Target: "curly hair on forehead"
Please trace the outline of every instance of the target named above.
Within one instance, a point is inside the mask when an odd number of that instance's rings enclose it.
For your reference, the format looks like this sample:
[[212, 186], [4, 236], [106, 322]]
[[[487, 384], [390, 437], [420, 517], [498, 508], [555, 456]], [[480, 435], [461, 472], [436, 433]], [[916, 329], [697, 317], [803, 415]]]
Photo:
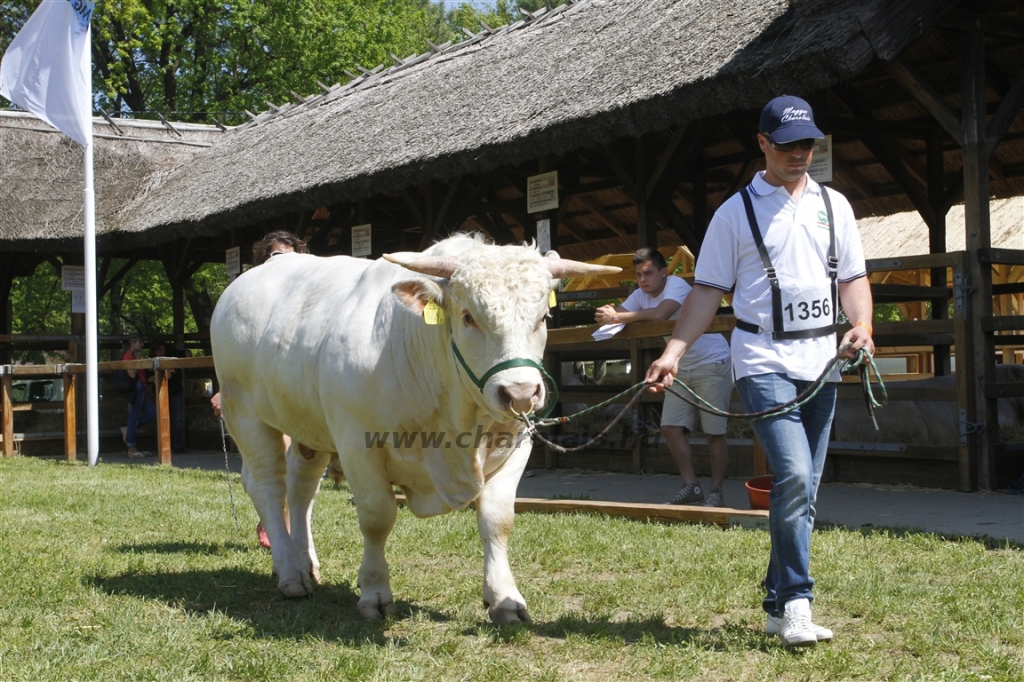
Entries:
[[260, 265], [268, 259], [273, 251], [273, 246], [275, 243], [289, 246], [295, 253], [310, 253], [309, 249], [303, 241], [293, 233], [283, 230], [279, 230], [268, 233], [259, 241], [253, 244], [253, 265]]

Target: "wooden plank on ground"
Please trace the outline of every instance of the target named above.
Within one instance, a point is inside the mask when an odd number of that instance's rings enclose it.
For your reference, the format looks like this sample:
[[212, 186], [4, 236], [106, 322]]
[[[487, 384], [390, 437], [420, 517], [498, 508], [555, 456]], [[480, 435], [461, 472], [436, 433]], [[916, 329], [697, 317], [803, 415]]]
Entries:
[[[769, 513], [765, 510], [750, 510], [694, 506], [564, 499], [555, 500], [536, 498], [517, 498], [515, 502], [515, 513], [577, 513], [602, 515], [665, 523], [692, 523], [714, 525], [725, 527], [738, 526], [767, 528]], [[396, 498], [399, 504], [406, 504], [405, 496], [397, 493]], [[471, 504], [469, 508], [475, 508], [475, 504]]]

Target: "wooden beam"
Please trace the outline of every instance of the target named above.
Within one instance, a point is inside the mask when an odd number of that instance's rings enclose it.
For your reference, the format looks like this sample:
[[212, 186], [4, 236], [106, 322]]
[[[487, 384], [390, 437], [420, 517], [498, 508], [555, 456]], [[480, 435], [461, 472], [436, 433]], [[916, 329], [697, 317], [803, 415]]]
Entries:
[[914, 179], [901, 159], [895, 154], [890, 145], [876, 137], [868, 137], [862, 138], [862, 141], [885, 168], [904, 191], [915, 207], [925, 220], [929, 224], [935, 221], [931, 204], [929, 202], [924, 190]]
[[138, 257], [132, 257], [115, 273], [113, 277], [106, 281], [101, 287], [97, 296], [101, 297], [109, 292], [113, 286], [114, 286], [139, 262], [140, 258]]
[[636, 185], [633, 175], [626, 167], [614, 150], [602, 144], [595, 147], [609, 165], [616, 176], [622, 183], [627, 193], [634, 197], [636, 196]]
[[908, 63], [896, 57], [888, 66], [889, 74], [910, 94], [923, 105], [958, 144], [963, 144], [964, 134], [960, 120], [952, 108], [938, 92]]
[[1022, 69], [1010, 87], [988, 124], [986, 130], [987, 143], [986, 148], [986, 155], [991, 158], [997, 146], [1024, 105], [1024, 69]]
[[982, 329], [980, 320], [992, 316], [992, 269], [977, 258], [980, 251], [991, 246], [988, 166], [986, 132], [986, 86], [984, 74], [984, 35], [978, 31], [967, 31], [960, 34], [961, 81], [962, 93], [965, 222], [967, 251], [965, 280], [959, 283], [970, 287], [961, 304], [966, 310], [966, 352], [957, 352], [958, 407], [965, 412], [966, 421], [982, 425], [964, 439], [968, 447], [961, 447], [960, 488], [968, 490], [977, 487], [989, 490], [995, 483], [995, 457], [999, 436], [996, 401], [985, 398], [985, 387], [995, 382], [995, 357], [992, 336]]
[[585, 207], [596, 218], [619, 236], [628, 239], [630, 235], [621, 227], [617, 223], [614, 217], [609, 214], [595, 199], [588, 195], [578, 195], [572, 198], [579, 204]]

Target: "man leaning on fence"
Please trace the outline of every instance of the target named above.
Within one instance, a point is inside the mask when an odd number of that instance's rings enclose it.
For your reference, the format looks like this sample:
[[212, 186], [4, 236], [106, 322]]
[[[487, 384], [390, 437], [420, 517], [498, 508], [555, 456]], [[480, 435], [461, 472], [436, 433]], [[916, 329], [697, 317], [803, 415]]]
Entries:
[[[799, 97], [783, 96], [768, 102], [761, 114], [758, 140], [767, 168], [717, 210], [707, 230], [696, 269], [695, 286], [680, 313], [673, 335], [662, 356], [651, 365], [646, 380], [670, 384], [680, 358], [686, 354], [716, 314], [723, 291], [735, 290], [733, 302], [737, 325], [732, 337], [733, 369], [740, 398], [747, 413], [765, 410], [790, 400], [816, 379], [836, 353], [835, 326], [838, 302], [853, 325], [839, 345], [851, 344], [850, 354], [862, 347], [872, 353], [872, 301], [859, 234], [850, 205], [842, 195], [811, 180], [807, 175], [814, 141], [825, 136], [815, 125], [810, 105]], [[822, 390], [801, 408], [784, 415], [751, 423], [775, 477], [770, 500], [771, 556], [764, 584], [768, 592], [763, 602], [769, 634], [779, 634], [785, 646], [804, 646], [832, 638], [832, 632], [811, 622], [812, 581], [808, 570], [817, 489], [821, 477], [835, 405], [837, 375]]]
[[[727, 462], [727, 418], [700, 410], [701, 426], [707, 438], [711, 472], [711, 486], [706, 496], [693, 468], [691, 447], [686, 434], [694, 428], [698, 410], [670, 391], [665, 397], [662, 411], [661, 430], [682, 479], [682, 488], [667, 504], [692, 505], [719, 507], [724, 505], [723, 486]], [[606, 305], [596, 309], [595, 318], [598, 323], [607, 324], [676, 319], [691, 288], [681, 277], [668, 274], [664, 256], [655, 249], [644, 247], [634, 254], [633, 261], [638, 288], [619, 306]], [[728, 410], [733, 384], [729, 362], [730, 355], [729, 344], [721, 334], [706, 334], [696, 341], [679, 366], [679, 377], [704, 399], [722, 411]]]

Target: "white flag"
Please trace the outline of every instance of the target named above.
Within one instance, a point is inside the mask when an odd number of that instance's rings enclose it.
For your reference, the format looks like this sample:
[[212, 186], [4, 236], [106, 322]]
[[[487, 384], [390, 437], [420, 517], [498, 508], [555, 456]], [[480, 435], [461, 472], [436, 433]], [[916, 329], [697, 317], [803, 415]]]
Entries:
[[0, 63], [0, 95], [39, 117], [84, 146], [90, 146], [92, 139], [91, 113], [92, 109], [89, 26], [94, 4], [93, 0], [43, 0], [10, 44]]

